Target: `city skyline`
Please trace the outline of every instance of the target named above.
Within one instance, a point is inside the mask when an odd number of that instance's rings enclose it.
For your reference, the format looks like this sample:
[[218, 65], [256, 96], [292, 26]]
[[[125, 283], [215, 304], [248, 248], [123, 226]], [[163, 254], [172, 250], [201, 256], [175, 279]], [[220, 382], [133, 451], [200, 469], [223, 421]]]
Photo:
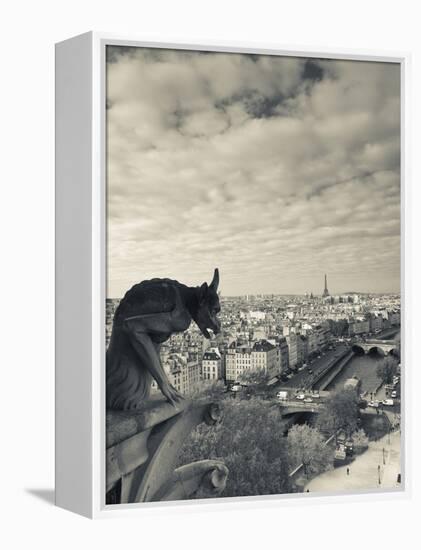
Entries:
[[107, 104], [108, 156], [108, 297], [121, 297], [135, 282], [154, 277], [169, 277], [194, 286], [210, 280], [214, 267], [219, 267], [221, 275], [220, 289], [223, 297], [265, 294], [287, 295], [322, 294], [324, 273], [329, 273], [329, 293], [400, 293], [400, 78], [398, 65], [383, 63], [326, 60], [268, 56], [190, 52], [117, 47], [108, 50]]

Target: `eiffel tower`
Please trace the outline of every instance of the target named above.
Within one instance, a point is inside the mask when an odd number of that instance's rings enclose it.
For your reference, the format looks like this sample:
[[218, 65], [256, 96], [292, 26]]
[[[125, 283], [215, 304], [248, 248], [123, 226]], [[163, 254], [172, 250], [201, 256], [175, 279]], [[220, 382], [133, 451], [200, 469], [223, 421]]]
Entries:
[[325, 273], [325, 284], [323, 293], [323, 297], [327, 297], [329, 296], [329, 292], [327, 286], [327, 276]]

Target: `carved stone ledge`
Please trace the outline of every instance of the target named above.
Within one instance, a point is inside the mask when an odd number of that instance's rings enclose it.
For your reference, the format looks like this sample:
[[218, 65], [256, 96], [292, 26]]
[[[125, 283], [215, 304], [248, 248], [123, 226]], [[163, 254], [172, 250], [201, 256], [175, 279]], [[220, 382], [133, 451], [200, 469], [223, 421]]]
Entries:
[[179, 414], [183, 411], [192, 406], [191, 400], [183, 400], [177, 403], [177, 407], [173, 406], [159, 395], [150, 398], [150, 399], [140, 407], [134, 410], [107, 410], [106, 419], [106, 445], [107, 449], [132, 436], [155, 426]]
[[185, 498], [213, 496], [222, 493], [229, 472], [221, 460], [204, 460], [174, 470], [179, 451], [189, 433], [202, 421], [212, 426], [221, 420], [221, 413], [218, 405], [205, 400], [192, 401], [186, 400], [180, 401], [175, 408], [162, 398], [155, 398], [147, 402], [142, 408], [131, 411], [107, 411], [107, 504], [167, 500], [175, 500]]
[[190, 498], [206, 498], [218, 496], [225, 488], [226, 482], [228, 475], [228, 469], [222, 461], [212, 460], [204, 460], [186, 465], [176, 469], [167, 484], [163, 487], [158, 499], [162, 501], [179, 500]]

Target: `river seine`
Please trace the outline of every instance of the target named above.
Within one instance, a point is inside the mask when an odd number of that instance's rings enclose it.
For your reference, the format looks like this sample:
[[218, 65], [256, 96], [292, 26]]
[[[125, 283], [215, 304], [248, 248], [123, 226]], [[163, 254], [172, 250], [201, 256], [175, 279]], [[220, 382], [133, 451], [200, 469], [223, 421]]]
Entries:
[[[377, 366], [383, 359], [385, 357], [377, 354], [366, 354], [364, 355], [355, 355], [336, 378], [332, 382], [326, 389], [330, 390], [339, 389], [343, 386], [346, 380], [356, 375], [362, 382], [362, 392], [372, 392], [377, 389], [381, 382], [376, 373]], [[389, 338], [400, 342], [400, 331], [391, 338]]]

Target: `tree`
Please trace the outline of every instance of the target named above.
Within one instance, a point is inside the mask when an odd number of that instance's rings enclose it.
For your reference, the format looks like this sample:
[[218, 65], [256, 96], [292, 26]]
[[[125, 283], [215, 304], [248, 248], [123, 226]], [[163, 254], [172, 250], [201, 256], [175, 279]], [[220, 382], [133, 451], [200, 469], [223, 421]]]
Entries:
[[326, 399], [324, 408], [318, 416], [317, 422], [317, 426], [321, 431], [326, 432], [332, 435], [338, 432], [338, 430], [344, 430], [348, 437], [356, 430], [358, 421], [359, 409], [359, 398], [357, 392], [353, 389], [345, 389], [332, 394]]
[[239, 378], [240, 383], [247, 385], [250, 393], [258, 393], [267, 387], [270, 378], [268, 374], [262, 369], [256, 369], [246, 372], [244, 372]]
[[352, 435], [353, 444], [356, 451], [357, 452], [361, 452], [367, 448], [369, 443], [369, 440], [364, 430], [362, 429], [358, 429], [360, 430], [355, 431]]
[[179, 458], [179, 465], [203, 459], [223, 459], [230, 471], [223, 496], [243, 496], [286, 493], [290, 491], [289, 476], [289, 468], [286, 439], [283, 435], [284, 427], [279, 408], [262, 399], [253, 398], [249, 400], [235, 401], [228, 399], [221, 402], [223, 410], [223, 418], [221, 423], [215, 426], [199, 425], [192, 433], [181, 450]]
[[393, 380], [393, 378], [397, 372], [397, 364], [396, 359], [390, 357], [385, 357], [378, 365], [376, 371], [377, 376], [386, 384], [390, 384]]
[[224, 397], [225, 391], [224, 382], [220, 380], [215, 381], [203, 381], [194, 388], [189, 397], [193, 399], [206, 398], [216, 401], [218, 401]]
[[294, 425], [289, 431], [287, 440], [288, 442], [288, 452], [290, 464], [298, 465], [303, 464], [304, 472], [307, 477], [311, 475], [317, 474], [329, 469], [332, 465], [334, 456], [332, 449], [324, 444], [324, 438], [318, 430], [305, 425]]

